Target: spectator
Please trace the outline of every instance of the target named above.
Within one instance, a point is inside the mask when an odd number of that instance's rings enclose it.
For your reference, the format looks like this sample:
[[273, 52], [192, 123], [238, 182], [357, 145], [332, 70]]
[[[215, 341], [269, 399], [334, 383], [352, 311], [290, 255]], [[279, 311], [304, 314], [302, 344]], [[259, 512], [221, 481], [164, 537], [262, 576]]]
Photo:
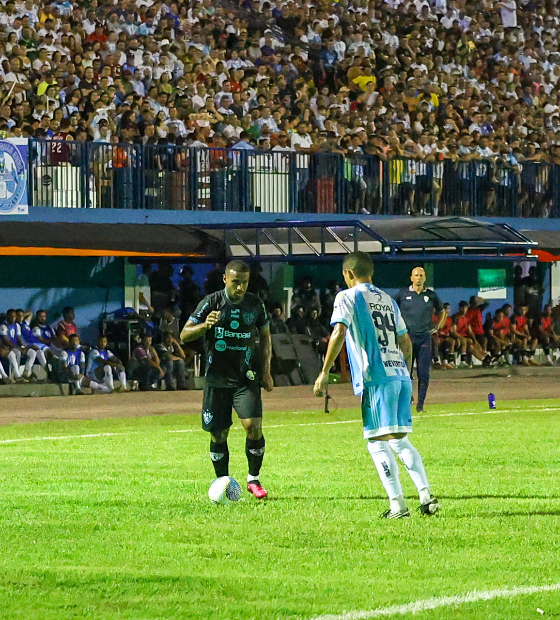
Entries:
[[291, 333], [286, 322], [283, 315], [283, 309], [282, 305], [278, 303], [274, 303], [271, 307], [270, 316], [270, 326], [271, 334], [286, 334]]
[[185, 355], [179, 343], [172, 332], [164, 332], [162, 341], [156, 348], [158, 354], [160, 359], [160, 365], [164, 372], [164, 377], [167, 391], [184, 390], [188, 389], [186, 385], [186, 378]]
[[305, 315], [305, 310], [303, 306], [297, 305], [292, 309], [292, 313], [291, 317], [287, 319], [286, 324], [291, 334], [307, 335], [307, 321]]
[[308, 276], [303, 276], [300, 287], [295, 291], [293, 301], [293, 306], [302, 306], [306, 312], [312, 309], [316, 309], [320, 314], [321, 310], [321, 305], [319, 295], [314, 287], [312, 278]]
[[159, 357], [156, 350], [152, 344], [152, 338], [151, 334], [146, 333], [142, 338], [140, 345], [135, 348], [127, 367], [130, 376], [133, 381], [138, 381], [140, 390], [143, 391], [150, 391], [154, 388], [152, 386], [155, 382], [164, 378], [165, 373], [161, 366]]
[[306, 319], [307, 319], [306, 331], [313, 343], [315, 350], [320, 356], [324, 356], [326, 352], [328, 344], [330, 333], [320, 321], [319, 318], [319, 313], [316, 308], [312, 308], [308, 311]]
[[179, 283], [179, 293], [178, 297], [179, 301], [179, 307], [181, 314], [181, 324], [186, 323], [189, 318], [201, 299], [201, 292], [199, 286], [194, 282], [193, 277], [194, 273], [191, 267], [185, 264], [180, 273], [181, 279]]

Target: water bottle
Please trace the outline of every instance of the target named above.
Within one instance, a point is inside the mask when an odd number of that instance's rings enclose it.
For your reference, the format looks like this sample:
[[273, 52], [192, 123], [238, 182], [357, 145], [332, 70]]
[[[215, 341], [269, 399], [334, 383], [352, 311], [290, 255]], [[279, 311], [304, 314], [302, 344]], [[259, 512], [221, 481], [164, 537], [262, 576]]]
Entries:
[[496, 409], [496, 401], [495, 396], [493, 393], [489, 393], [488, 396], [488, 400], [489, 408], [492, 409]]

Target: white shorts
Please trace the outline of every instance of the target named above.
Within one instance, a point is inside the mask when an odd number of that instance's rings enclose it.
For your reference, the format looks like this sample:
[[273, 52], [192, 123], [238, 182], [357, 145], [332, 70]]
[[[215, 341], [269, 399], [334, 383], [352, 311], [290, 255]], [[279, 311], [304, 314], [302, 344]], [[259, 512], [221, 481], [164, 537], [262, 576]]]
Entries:
[[362, 413], [364, 438], [369, 439], [388, 434], [412, 432], [412, 415], [411, 411], [412, 381], [392, 381], [384, 384], [365, 387], [362, 396]]

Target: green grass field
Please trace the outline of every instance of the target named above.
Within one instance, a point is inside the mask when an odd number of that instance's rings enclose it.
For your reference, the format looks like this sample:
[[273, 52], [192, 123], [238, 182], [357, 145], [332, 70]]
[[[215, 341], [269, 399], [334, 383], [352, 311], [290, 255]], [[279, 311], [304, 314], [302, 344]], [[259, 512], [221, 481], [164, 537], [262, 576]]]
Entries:
[[[422, 454], [435, 492], [441, 500], [442, 512], [430, 520], [415, 513], [410, 520], [390, 521], [378, 519], [387, 502], [362, 438], [357, 409], [332, 413], [265, 413], [267, 451], [262, 479], [271, 499], [260, 503], [251, 498], [232, 506], [211, 506], [206, 494], [212, 475], [207, 436], [199, 430], [199, 418], [175, 416], [20, 425], [0, 428], [0, 619], [63, 620], [73, 618], [149, 620], [207, 618], [218, 620], [304, 619], [347, 611], [368, 611], [437, 597], [465, 595], [469, 592], [560, 583], [560, 401], [527, 401], [500, 404], [503, 410], [488, 412], [484, 403], [434, 406], [415, 422], [414, 442]], [[417, 620], [521, 620], [544, 617], [560, 617], [560, 590], [437, 608], [414, 615]], [[243, 436], [237, 425], [230, 436], [231, 474], [243, 483], [246, 473]], [[414, 489], [403, 466], [400, 473], [412, 509], [417, 505]], [[411, 617], [386, 611], [368, 617]]]

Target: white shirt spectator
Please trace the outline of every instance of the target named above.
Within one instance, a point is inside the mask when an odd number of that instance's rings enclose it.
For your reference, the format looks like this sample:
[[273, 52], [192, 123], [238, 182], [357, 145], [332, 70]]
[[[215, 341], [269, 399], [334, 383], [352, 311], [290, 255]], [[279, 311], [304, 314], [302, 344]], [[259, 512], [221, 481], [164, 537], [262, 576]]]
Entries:
[[515, 0], [503, 0], [498, 6], [500, 9], [502, 24], [504, 28], [517, 28], [517, 8]]

